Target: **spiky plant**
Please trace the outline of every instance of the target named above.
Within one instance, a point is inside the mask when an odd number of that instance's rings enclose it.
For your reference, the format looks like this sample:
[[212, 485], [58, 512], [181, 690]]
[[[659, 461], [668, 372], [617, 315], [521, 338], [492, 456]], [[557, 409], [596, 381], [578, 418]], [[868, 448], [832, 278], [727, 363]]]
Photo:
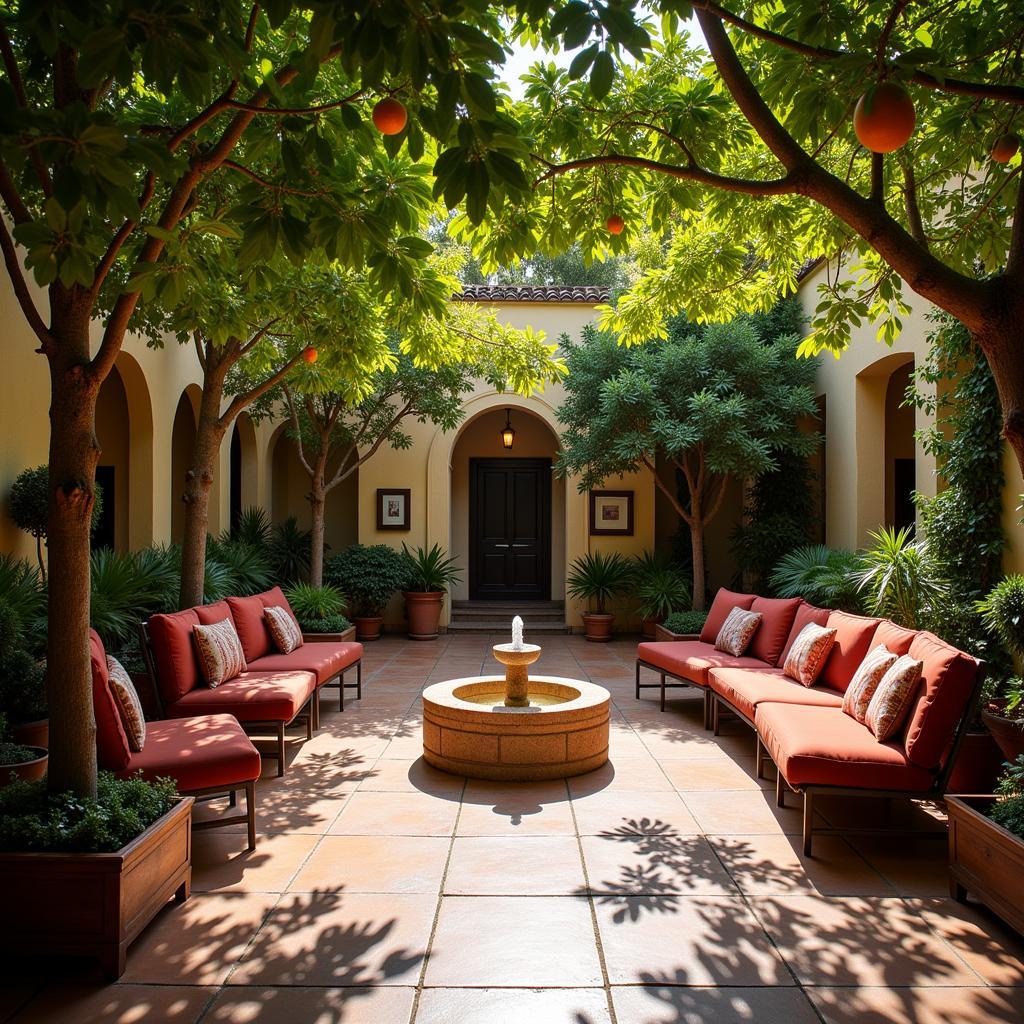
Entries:
[[948, 585], [944, 580], [942, 568], [931, 555], [925, 541], [915, 541], [911, 529], [884, 528], [868, 534], [874, 543], [861, 553], [862, 569], [856, 575], [858, 588], [866, 594], [868, 607], [871, 612], [891, 619], [911, 629], [921, 628], [928, 619], [930, 612], [948, 593]]
[[567, 593], [575, 599], [592, 603], [597, 614], [606, 614], [607, 603], [627, 590], [633, 577], [633, 568], [625, 558], [616, 552], [606, 555], [598, 551], [587, 553], [573, 561], [566, 579]]

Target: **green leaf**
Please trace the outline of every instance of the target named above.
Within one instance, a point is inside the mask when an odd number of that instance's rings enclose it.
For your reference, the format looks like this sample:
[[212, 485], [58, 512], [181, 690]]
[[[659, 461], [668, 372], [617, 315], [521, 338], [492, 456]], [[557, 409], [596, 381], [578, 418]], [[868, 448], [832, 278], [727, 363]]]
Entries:
[[591, 67], [600, 49], [600, 44], [595, 43], [579, 52], [571, 63], [568, 70], [569, 77], [573, 80], [577, 80], [583, 77]]
[[611, 54], [606, 50], [602, 50], [595, 57], [591, 71], [589, 82], [591, 91], [595, 98], [599, 100], [607, 96], [611, 88], [614, 70], [614, 64]]
[[480, 74], [473, 72], [466, 72], [462, 79], [462, 91], [471, 109], [486, 116], [493, 116], [496, 111], [495, 97], [489, 82]]

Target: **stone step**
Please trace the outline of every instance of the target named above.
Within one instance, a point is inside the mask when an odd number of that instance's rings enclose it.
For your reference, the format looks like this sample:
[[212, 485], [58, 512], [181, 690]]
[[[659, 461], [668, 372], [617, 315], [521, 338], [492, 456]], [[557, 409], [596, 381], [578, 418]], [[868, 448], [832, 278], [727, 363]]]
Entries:
[[[503, 623], [470, 619], [452, 619], [447, 628], [449, 633], [465, 633], [501, 636], [508, 636], [510, 632], [508, 625]], [[525, 623], [525, 629], [527, 641], [531, 635], [542, 634], [551, 635], [566, 634], [570, 632], [569, 626], [563, 621], [544, 621], [546, 622]]]
[[564, 611], [564, 601], [522, 601], [458, 600], [453, 600], [452, 605], [453, 610], [471, 610], [485, 612], [507, 612], [525, 614], [534, 612], [557, 611]]
[[[501, 623], [510, 625], [514, 613], [510, 611], [484, 611], [473, 609], [453, 609], [451, 618], [456, 621], [471, 620], [476, 621]], [[554, 609], [549, 611], [536, 612], [532, 610], [519, 613], [528, 627], [531, 623], [549, 622], [563, 622], [565, 617], [564, 609]]]

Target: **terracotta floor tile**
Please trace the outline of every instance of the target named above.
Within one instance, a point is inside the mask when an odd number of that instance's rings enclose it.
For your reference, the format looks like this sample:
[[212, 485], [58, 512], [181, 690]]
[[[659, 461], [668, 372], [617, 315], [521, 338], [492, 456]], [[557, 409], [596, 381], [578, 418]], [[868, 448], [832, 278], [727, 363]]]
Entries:
[[826, 1024], [1019, 1024], [1024, 1018], [1024, 991], [1017, 989], [965, 988], [859, 988], [814, 988], [806, 990]]
[[288, 883], [315, 847], [320, 838], [313, 835], [279, 833], [258, 836], [256, 850], [248, 851], [246, 835], [221, 831], [198, 832], [193, 838], [192, 859], [193, 870], [192, 885], [195, 892], [238, 890], [260, 892], [284, 892]]
[[584, 897], [451, 897], [444, 898], [423, 983], [433, 987], [564, 987], [601, 985], [602, 980], [589, 904]]
[[684, 793], [683, 799], [704, 833], [716, 835], [793, 834], [800, 834], [802, 826], [802, 812], [794, 806], [792, 799], [786, 808], [776, 808], [774, 792], [762, 791], [735, 791], [726, 793]]
[[630, 1024], [768, 1024], [818, 1024], [818, 1017], [804, 993], [796, 988], [709, 988], [663, 986], [613, 987], [612, 996], [618, 1020]]
[[436, 897], [429, 895], [386, 894], [320, 895], [286, 893], [248, 949], [228, 981], [233, 985], [311, 985], [348, 987], [416, 985], [425, 954], [436, 907]]
[[402, 1024], [409, 1019], [415, 995], [414, 988], [385, 987], [347, 988], [230, 988], [221, 990], [203, 1021], [215, 1024], [330, 1024]]
[[639, 792], [622, 790], [601, 792], [573, 799], [573, 808], [580, 835], [609, 835], [624, 836], [673, 834], [678, 835], [690, 835], [699, 833], [700, 829], [681, 798], [675, 792]]
[[485, 836], [455, 838], [445, 883], [445, 893], [455, 895], [524, 895], [540, 896], [579, 895], [585, 893], [584, 875], [576, 838], [569, 836]]
[[656, 760], [648, 755], [631, 757], [623, 755], [611, 757], [608, 763], [595, 771], [568, 780], [570, 794], [574, 797], [604, 791], [628, 790], [650, 792], [671, 792], [674, 788]]
[[418, 793], [377, 793], [360, 791], [353, 795], [329, 831], [334, 835], [447, 836], [452, 833], [459, 807], [457, 801], [438, 798]]
[[703, 836], [669, 834], [644, 836], [584, 836], [581, 840], [591, 892], [613, 896], [630, 895], [657, 895], [671, 893], [690, 895], [734, 895], [738, 890]]
[[291, 891], [309, 892], [339, 889], [345, 893], [438, 893], [451, 841], [446, 837], [380, 836], [326, 836], [289, 887]]
[[726, 985], [732, 986], [791, 985], [792, 978], [758, 922], [740, 898], [729, 897], [664, 895], [628, 897], [597, 903], [597, 914], [609, 980], [614, 984], [674, 985], [687, 986]]
[[419, 757], [412, 761], [390, 760], [379, 760], [359, 787], [360, 791], [399, 792], [420, 792], [432, 795], [457, 798], [461, 795], [465, 782], [464, 778], [434, 769]]
[[230, 892], [225, 893], [194, 894], [182, 905], [169, 904], [129, 948], [123, 982], [175, 985], [221, 985], [279, 898], [276, 894]]
[[457, 832], [461, 836], [575, 835], [575, 828], [565, 783], [493, 784], [470, 779], [466, 786]]
[[559, 990], [510, 988], [492, 989], [436, 988], [423, 991], [414, 1024], [520, 1024], [525, 1021], [535, 1024], [611, 1024], [607, 996], [601, 988], [580, 988]]
[[741, 892], [750, 895], [773, 895], [814, 891], [824, 895], [851, 896], [857, 895], [892, 896], [895, 890], [840, 837], [822, 836], [814, 839], [814, 856], [809, 858], [802, 853], [800, 837], [784, 835], [712, 836], [708, 839]]
[[780, 897], [754, 897], [751, 901], [755, 913], [800, 981], [808, 985], [901, 986], [968, 986], [980, 984], [980, 978], [968, 968], [943, 940], [930, 931], [924, 919], [899, 898], [851, 898], [795, 895]]
[[15, 1019], [19, 1024], [71, 1024], [77, 1022], [92, 1024], [134, 1024], [138, 1022], [159, 1021], [163, 1024], [191, 1024], [198, 1020], [204, 1008], [216, 991], [213, 987], [158, 985], [127, 985], [111, 984], [99, 988], [74, 985], [60, 988], [49, 987], [20, 1012]]
[[664, 774], [678, 792], [707, 792], [752, 791], [774, 787], [770, 781], [756, 779], [753, 759], [715, 758], [681, 761], [664, 761], [663, 766]]
[[851, 845], [902, 895], [914, 897], [944, 897], [949, 893], [948, 844], [945, 834], [935, 833], [936, 838], [916, 839], [904, 835], [897, 838], [878, 836], [851, 839]]

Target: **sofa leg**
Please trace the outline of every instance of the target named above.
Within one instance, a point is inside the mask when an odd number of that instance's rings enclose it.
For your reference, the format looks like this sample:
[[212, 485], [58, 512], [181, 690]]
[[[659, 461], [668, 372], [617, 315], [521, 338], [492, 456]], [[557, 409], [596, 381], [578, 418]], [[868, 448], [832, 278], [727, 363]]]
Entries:
[[361, 659], [356, 663], [357, 675], [357, 700], [361, 700], [362, 695], [361, 691], [362, 679], [362, 668]]
[[763, 779], [764, 749], [759, 735], [756, 735], [756, 742], [755, 760], [756, 776], [757, 779]]
[[339, 697], [339, 711], [344, 711], [345, 707], [345, 687], [344, 674], [343, 672], [338, 681]]
[[776, 779], [776, 798], [777, 806], [781, 808], [785, 806], [785, 781], [781, 772], [777, 768]]
[[237, 791], [233, 788], [228, 795], [228, 804], [229, 808], [234, 808], [237, 803]]
[[640, 663], [638, 658], [635, 664], [635, 699], [640, 700]]
[[666, 710], [666, 677], [665, 673], [660, 673], [660, 711], [663, 712]]
[[277, 750], [278, 764], [277, 777], [283, 777], [285, 773], [285, 731], [283, 722], [277, 722]]
[[813, 795], [811, 791], [805, 789], [803, 793], [803, 849], [804, 855], [810, 857], [812, 853], [813, 821]]
[[716, 737], [720, 735], [720, 703], [716, 697], [712, 695], [712, 719], [713, 733]]
[[255, 791], [256, 785], [255, 781], [250, 781], [245, 785], [246, 793], [246, 808], [247, 820], [248, 848], [250, 851], [255, 850], [256, 846], [255, 800]]
[[712, 705], [712, 694], [710, 690], [704, 690], [703, 695], [703, 726], [706, 731], [711, 729]]

